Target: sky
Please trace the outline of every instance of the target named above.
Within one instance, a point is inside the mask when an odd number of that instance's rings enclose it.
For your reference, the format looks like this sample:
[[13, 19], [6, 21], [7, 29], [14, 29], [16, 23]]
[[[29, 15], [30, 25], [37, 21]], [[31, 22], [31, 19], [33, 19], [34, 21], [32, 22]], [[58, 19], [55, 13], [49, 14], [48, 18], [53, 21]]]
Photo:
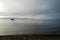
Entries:
[[60, 0], [0, 0], [0, 17], [5, 16], [3, 17], [7, 16], [11, 16], [24, 17], [28, 17], [42, 19], [49, 19], [56, 18], [60, 17], [59, 14], [60, 16]]

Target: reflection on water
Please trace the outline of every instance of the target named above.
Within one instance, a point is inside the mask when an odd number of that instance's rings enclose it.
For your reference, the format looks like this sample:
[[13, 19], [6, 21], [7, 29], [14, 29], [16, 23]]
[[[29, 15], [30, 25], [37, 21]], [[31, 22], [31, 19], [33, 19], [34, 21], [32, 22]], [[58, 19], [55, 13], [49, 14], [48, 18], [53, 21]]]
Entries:
[[56, 34], [60, 33], [60, 30], [59, 32], [60, 28], [60, 21], [54, 20], [17, 20], [17, 19], [14, 21], [9, 20], [11, 19], [0, 19], [0, 33], [1, 35], [10, 34], [8, 35], [13, 34], [54, 34], [58, 33]]

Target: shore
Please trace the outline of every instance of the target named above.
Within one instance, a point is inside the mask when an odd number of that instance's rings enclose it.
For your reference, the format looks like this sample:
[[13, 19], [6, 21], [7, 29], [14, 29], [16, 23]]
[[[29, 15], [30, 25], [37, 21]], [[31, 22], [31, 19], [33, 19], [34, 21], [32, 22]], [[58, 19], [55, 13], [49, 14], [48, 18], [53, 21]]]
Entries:
[[32, 35], [5, 35], [1, 36], [3, 35], [0, 36], [0, 40], [60, 40], [60, 35], [43, 35], [39, 34], [36, 34]]

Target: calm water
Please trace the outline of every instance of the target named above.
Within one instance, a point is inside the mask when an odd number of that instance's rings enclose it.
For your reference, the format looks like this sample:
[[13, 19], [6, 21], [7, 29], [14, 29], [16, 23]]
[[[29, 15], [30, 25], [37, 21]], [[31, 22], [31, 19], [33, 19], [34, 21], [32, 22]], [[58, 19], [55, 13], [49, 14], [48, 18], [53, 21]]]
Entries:
[[60, 21], [54, 20], [17, 20], [17, 19], [14, 21], [9, 20], [11, 19], [0, 19], [0, 35], [6, 35], [7, 33], [7, 35], [20, 34], [60, 34]]

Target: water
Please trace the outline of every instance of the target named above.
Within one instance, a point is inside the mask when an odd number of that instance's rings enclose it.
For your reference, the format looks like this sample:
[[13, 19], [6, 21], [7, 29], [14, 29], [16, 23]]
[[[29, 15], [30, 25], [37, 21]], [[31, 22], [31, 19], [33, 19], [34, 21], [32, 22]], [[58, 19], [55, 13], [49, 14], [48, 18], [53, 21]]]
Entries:
[[0, 19], [0, 35], [8, 35], [21, 34], [60, 34], [60, 21], [54, 20], [22, 20], [18, 19], [20, 20], [17, 19], [13, 21], [12, 21], [9, 19]]

